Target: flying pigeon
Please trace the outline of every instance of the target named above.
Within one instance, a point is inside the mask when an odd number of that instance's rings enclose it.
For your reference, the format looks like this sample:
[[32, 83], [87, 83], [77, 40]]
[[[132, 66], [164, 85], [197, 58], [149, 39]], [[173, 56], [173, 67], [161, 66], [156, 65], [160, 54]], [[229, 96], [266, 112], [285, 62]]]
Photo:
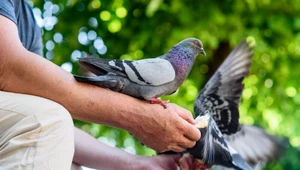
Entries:
[[195, 167], [203, 167], [204, 169], [209, 168], [214, 165], [218, 165], [243, 170], [250, 170], [252, 169], [240, 155], [225, 141], [223, 134], [229, 135], [235, 133], [240, 129], [239, 122], [239, 113], [238, 106], [240, 101], [240, 97], [244, 86], [242, 82], [245, 76], [249, 75], [249, 68], [252, 62], [251, 61], [253, 55], [252, 48], [244, 39], [229, 55], [199, 93], [194, 103], [194, 115], [197, 123], [196, 126], [201, 132], [201, 138], [193, 148], [192, 148], [186, 150], [197, 159]]
[[204, 51], [202, 42], [198, 39], [194, 38], [187, 38], [177, 44], [170, 50], [166, 53], [156, 58], [145, 59], [132, 61], [126, 60], [113, 60], [94, 57], [79, 58], [79, 64], [87, 69], [97, 75], [88, 77], [80, 76], [74, 76], [77, 81], [84, 82], [106, 88], [132, 96], [137, 98], [144, 99], [153, 103], [158, 103], [165, 107], [167, 102], [162, 101], [156, 98], [166, 95], [174, 93], [187, 77], [192, 67], [196, 57], [199, 53], [206, 55], [205, 51]]
[[[262, 170], [264, 165], [269, 162], [277, 160], [283, 155], [289, 144], [288, 138], [280, 138], [276, 136], [269, 134], [264, 130], [258, 127], [254, 126], [245, 125], [241, 125], [241, 130], [234, 134], [228, 135], [224, 135], [224, 139], [226, 140], [227, 144], [234, 148], [251, 167], [256, 170]], [[222, 168], [218, 166], [212, 168], [214, 170], [228, 170], [228, 168]]]

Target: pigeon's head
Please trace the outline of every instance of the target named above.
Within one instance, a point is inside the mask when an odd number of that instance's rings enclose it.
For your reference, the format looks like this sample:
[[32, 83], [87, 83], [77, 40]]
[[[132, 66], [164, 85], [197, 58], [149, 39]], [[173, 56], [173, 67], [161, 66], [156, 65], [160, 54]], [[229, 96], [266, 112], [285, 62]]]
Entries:
[[200, 53], [204, 55], [205, 56], [206, 54], [203, 47], [203, 44], [199, 39], [195, 38], [189, 38], [185, 39], [177, 44], [176, 46], [178, 46], [189, 49], [189, 50], [193, 50], [192, 51], [196, 56]]

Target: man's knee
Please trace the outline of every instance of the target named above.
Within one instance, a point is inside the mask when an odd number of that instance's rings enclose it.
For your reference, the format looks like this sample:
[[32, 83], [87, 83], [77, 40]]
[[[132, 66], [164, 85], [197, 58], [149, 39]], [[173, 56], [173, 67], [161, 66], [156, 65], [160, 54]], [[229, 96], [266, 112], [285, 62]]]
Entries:
[[[41, 137], [45, 143], [43, 144], [50, 145], [44, 149], [42, 148], [37, 151], [37, 153], [43, 154], [46, 152], [50, 153], [46, 156], [48, 161], [47, 164], [50, 164], [51, 168], [49, 169], [70, 169], [70, 168], [74, 153], [74, 128], [73, 121], [69, 112], [61, 105], [52, 101], [41, 113], [42, 114], [37, 113], [35, 114], [39, 122], [42, 126], [43, 131], [41, 133]], [[59, 164], [56, 162], [65, 162]], [[41, 160], [45, 161], [45, 159]], [[55, 158], [52, 157], [55, 156]]]
[[[42, 131], [54, 129], [59, 129], [63, 131], [68, 131], [73, 135], [73, 121], [69, 112], [61, 105], [53, 101], [43, 98], [35, 96], [5, 92], [0, 92], [0, 119], [2, 116], [1, 128], [2, 132], [16, 124], [20, 124], [22, 127], [22, 119], [27, 118], [29, 122], [32, 122], [32, 126], [35, 122], [36, 129], [40, 127]], [[23, 123], [26, 124], [26, 122]]]
[[38, 122], [41, 126], [42, 127], [41, 132], [41, 134], [46, 135], [53, 135], [56, 137], [55, 138], [51, 140], [55, 141], [58, 140], [58, 141], [63, 139], [63, 140], [67, 141], [68, 145], [73, 148], [74, 146], [74, 127], [72, 118], [69, 112], [61, 105], [55, 102], [48, 100], [46, 105], [44, 102], [44, 107], [42, 108], [37, 109], [37, 110], [34, 114]]
[[[66, 109], [66, 108], [59, 104], [55, 102], [48, 100], [47, 103], [43, 103], [43, 107], [41, 107], [37, 108], [34, 112], [34, 115], [39, 123], [44, 127], [47, 126], [54, 126], [58, 128], [63, 127], [68, 129], [72, 129], [73, 132], [73, 122], [72, 118], [70, 114]], [[66, 129], [61, 129], [64, 130]]]
[[[18, 121], [22, 119], [22, 117], [25, 117], [30, 115], [34, 115], [39, 123], [43, 126], [45, 124], [53, 123], [60, 124], [59, 121], [63, 124], [73, 125], [72, 119], [70, 113], [61, 105], [51, 100], [40, 97], [29, 95], [20, 94], [5, 92], [1, 92], [0, 90], [0, 109], [13, 113], [17, 115], [16, 121]], [[2, 116], [8, 115], [7, 112], [5, 115]]]
[[[39, 169], [43, 169], [46, 164], [49, 169], [70, 169], [71, 164], [74, 152], [74, 130], [73, 121], [68, 111], [64, 107], [57, 103], [46, 99], [27, 95], [7, 94], [3, 94], [2, 98], [6, 97], [0, 108], [4, 112], [3, 117], [6, 123], [4, 128], [1, 133], [0, 137], [0, 141], [3, 145], [2, 149], [0, 149], [0, 155], [4, 155], [5, 159], [0, 159], [0, 163], [5, 162], [7, 163], [7, 167], [16, 167], [23, 166], [28, 167], [33, 166]], [[63, 164], [58, 164], [57, 162], [61, 162]]]
[[[34, 114], [38, 122], [41, 126], [41, 130], [39, 134], [40, 141], [37, 145], [37, 155], [36, 160], [40, 160], [42, 163], [39, 165], [48, 164], [51, 169], [70, 169], [70, 168], [74, 153], [74, 128], [73, 121], [69, 112], [61, 105], [51, 101], [43, 108], [38, 109]], [[63, 162], [65, 163], [58, 164], [58, 162]], [[44, 147], [38, 147], [41, 146], [46, 146]], [[47, 161], [47, 163], [44, 162]]]

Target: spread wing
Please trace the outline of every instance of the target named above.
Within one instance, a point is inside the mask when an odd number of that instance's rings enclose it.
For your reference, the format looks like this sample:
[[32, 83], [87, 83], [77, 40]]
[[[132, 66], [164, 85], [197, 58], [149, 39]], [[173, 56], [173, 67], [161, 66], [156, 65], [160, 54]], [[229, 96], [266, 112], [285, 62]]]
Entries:
[[243, 40], [229, 55], [206, 84], [199, 94], [196, 101], [194, 106], [195, 112], [195, 116], [202, 115], [206, 110], [210, 111], [218, 126], [222, 133], [227, 134], [231, 134], [236, 132], [239, 128], [239, 121], [238, 123], [239, 115], [238, 106], [240, 99], [241, 94], [244, 87], [243, 83], [242, 85], [243, 78], [249, 74], [249, 68], [251, 64], [251, 59], [253, 55], [252, 50], [246, 40]]
[[273, 161], [280, 157], [284, 152], [285, 148], [287, 147], [288, 143], [287, 139], [280, 139], [277, 137], [271, 135], [264, 131], [264, 130], [254, 126], [241, 125], [241, 130], [235, 134], [229, 135], [223, 135], [228, 144], [232, 147], [250, 164], [254, 166], [262, 162], [268, 162]]
[[210, 79], [205, 86], [200, 92], [204, 95], [215, 94], [227, 100], [233, 101], [237, 104], [239, 103], [240, 97], [244, 86], [243, 86], [242, 82], [245, 76], [249, 75], [249, 68], [252, 62], [251, 61], [253, 55], [252, 48], [250, 48], [248, 43], [244, 39], [227, 57], [225, 60]]
[[141, 85], [149, 85], [158, 86], [163, 84], [168, 83], [174, 80], [176, 75], [175, 71], [171, 63], [167, 60], [160, 58], [146, 59], [134, 61], [124, 60], [112, 60], [104, 59], [96, 57], [87, 57], [79, 59], [79, 63], [90, 71], [97, 75], [110, 74], [115, 74], [123, 77], [127, 77], [131, 81]]

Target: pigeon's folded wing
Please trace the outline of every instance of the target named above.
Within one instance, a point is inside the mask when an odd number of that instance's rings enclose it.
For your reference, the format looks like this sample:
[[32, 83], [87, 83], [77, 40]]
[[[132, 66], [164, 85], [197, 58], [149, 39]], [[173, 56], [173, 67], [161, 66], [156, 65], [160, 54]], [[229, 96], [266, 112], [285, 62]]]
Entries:
[[110, 74], [116, 74], [116, 75], [128, 78], [131, 81], [141, 85], [150, 85], [157, 86], [168, 83], [174, 80], [176, 74], [174, 68], [170, 62], [164, 59], [158, 58], [138, 60], [137, 61], [121, 60], [111, 60], [94, 57], [87, 57], [85, 58], [80, 58], [79, 63], [87, 69], [97, 75]]

